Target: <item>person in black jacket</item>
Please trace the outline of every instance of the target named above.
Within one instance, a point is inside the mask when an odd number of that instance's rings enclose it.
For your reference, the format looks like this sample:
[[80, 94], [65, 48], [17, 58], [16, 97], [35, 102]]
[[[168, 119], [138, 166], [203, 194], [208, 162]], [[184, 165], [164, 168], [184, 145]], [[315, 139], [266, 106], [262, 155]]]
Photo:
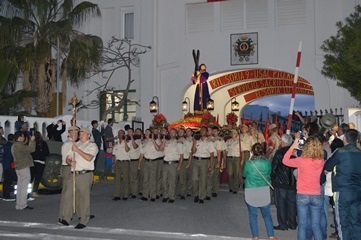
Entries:
[[36, 145], [35, 151], [31, 153], [34, 163], [32, 174], [31, 182], [34, 181], [33, 187], [33, 191], [32, 196], [34, 197], [38, 197], [38, 190], [40, 182], [44, 172], [45, 166], [46, 157], [50, 154], [48, 145], [47, 144], [43, 139], [43, 138], [40, 132], [36, 131], [34, 133]]
[[336, 150], [333, 154], [326, 162], [323, 169], [327, 172], [331, 172], [335, 170], [336, 174], [333, 174], [332, 179], [332, 190], [335, 196], [335, 208], [338, 227], [338, 232], [339, 238], [344, 240], [359, 239], [361, 234], [361, 223], [360, 219], [361, 213], [361, 160], [361, 150], [355, 145], [359, 137], [358, 131], [354, 129], [350, 129], [345, 132], [345, 137], [343, 140], [345, 146]]
[[272, 171], [271, 175], [272, 183], [274, 187], [274, 191], [275, 205], [277, 209], [277, 217], [279, 225], [274, 227], [274, 229], [284, 231], [290, 229], [294, 230], [297, 226], [296, 213], [297, 213], [296, 200], [296, 180], [293, 173], [294, 169], [290, 167], [286, 166], [282, 163], [282, 159], [289, 148], [293, 141], [292, 137], [288, 134], [284, 134], [281, 138], [281, 148], [277, 150], [273, 158], [272, 163]]
[[58, 119], [57, 124], [53, 124], [53, 123], [47, 126], [48, 139], [51, 140], [57, 141], [59, 142], [63, 142], [62, 139], [62, 134], [65, 132], [66, 128], [66, 124], [63, 120], [59, 120]]

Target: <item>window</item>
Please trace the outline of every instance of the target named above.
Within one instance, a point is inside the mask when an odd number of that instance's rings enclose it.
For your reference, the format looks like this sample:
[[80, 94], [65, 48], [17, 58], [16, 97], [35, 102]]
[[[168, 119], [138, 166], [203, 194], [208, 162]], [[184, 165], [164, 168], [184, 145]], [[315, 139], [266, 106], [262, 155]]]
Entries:
[[[115, 119], [117, 121], [129, 121], [136, 118], [136, 106], [137, 102], [136, 95], [136, 90], [130, 90], [129, 89], [127, 98], [123, 107], [118, 111], [114, 111], [108, 114], [107, 118], [105, 119], [111, 118]], [[103, 113], [108, 109], [112, 107], [117, 106], [124, 96], [124, 90], [118, 90], [116, 91], [108, 91], [101, 93], [101, 101], [100, 114], [100, 118], [102, 118]]]
[[121, 10], [122, 22], [121, 27], [122, 25], [122, 37], [128, 39], [134, 39], [134, 14], [132, 6], [131, 8], [125, 8]]

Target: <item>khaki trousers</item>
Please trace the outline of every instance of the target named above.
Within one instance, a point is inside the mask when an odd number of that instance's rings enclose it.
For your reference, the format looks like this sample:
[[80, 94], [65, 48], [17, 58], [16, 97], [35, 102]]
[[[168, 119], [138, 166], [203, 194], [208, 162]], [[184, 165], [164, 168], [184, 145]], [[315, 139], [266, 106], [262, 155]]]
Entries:
[[115, 169], [114, 188], [114, 197], [121, 197], [128, 198], [129, 196], [129, 170], [130, 162], [128, 161], [119, 161], [118, 159], [115, 163]]
[[[77, 214], [79, 218], [80, 216], [80, 223], [86, 225], [87, 225], [88, 222], [90, 218], [90, 198], [91, 188], [93, 180], [93, 172], [89, 172], [89, 173], [80, 174], [76, 175], [75, 179], [76, 185], [76, 200], [78, 204], [77, 205]], [[70, 219], [64, 219], [69, 223]]]
[[16, 208], [17, 210], [21, 210], [27, 207], [27, 199], [28, 191], [27, 193], [29, 182], [30, 184], [31, 176], [30, 171], [30, 167], [28, 167], [18, 170], [17, 169], [15, 170], [17, 175], [17, 185], [16, 204]]
[[163, 188], [164, 198], [168, 198], [172, 200], [175, 200], [176, 194], [175, 195], [176, 189], [177, 173], [177, 169], [178, 163], [170, 163], [172, 164], [167, 163], [163, 163], [162, 176], [162, 182]]
[[249, 160], [250, 156], [250, 152], [249, 151], [245, 151], [243, 152], [244, 156], [244, 160], [243, 163], [240, 163], [239, 178], [239, 183], [240, 187], [243, 187], [244, 182], [243, 175], [243, 171], [245, 163], [245, 162]]
[[163, 162], [163, 158], [162, 158], [158, 160], [157, 161], [157, 173], [156, 190], [156, 194], [157, 196], [161, 196], [162, 193], [163, 195], [164, 188], [163, 190], [162, 180], [162, 176]]
[[228, 177], [229, 189], [234, 192], [237, 192], [239, 187], [239, 179], [240, 161], [240, 157], [227, 157], [226, 167], [228, 175]]
[[143, 162], [144, 173], [143, 180], [143, 194], [142, 196], [146, 198], [156, 198], [157, 179], [158, 165], [159, 160], [152, 161], [148, 161], [144, 159]]
[[218, 165], [217, 160], [215, 160], [213, 164], [212, 169], [213, 171], [208, 173], [207, 178], [207, 197], [211, 197], [213, 192], [218, 194], [219, 188], [219, 177], [220, 177], [219, 173], [219, 169], [215, 167]]
[[195, 158], [193, 160], [192, 178], [193, 184], [193, 195], [194, 197], [198, 196], [200, 200], [204, 200], [206, 196], [207, 192], [207, 176], [208, 170], [207, 168], [210, 160], [199, 160]]
[[68, 218], [70, 219], [72, 215], [73, 201], [73, 180], [71, 170], [71, 166], [67, 165], [63, 165], [61, 168], [60, 172], [62, 179], [62, 190], [60, 199], [59, 216], [60, 219], [65, 219], [66, 216], [70, 217]]
[[183, 162], [181, 168], [179, 172], [179, 187], [180, 195], [185, 197], [185, 196], [190, 193], [187, 190], [187, 185], [189, 177], [189, 174], [190, 170], [185, 167], [188, 165], [188, 160], [183, 160]]
[[143, 160], [140, 165], [139, 178], [139, 193], [143, 193], [143, 189], [144, 173], [144, 161], [146, 160]]
[[138, 161], [136, 160], [132, 160], [129, 165], [129, 178], [130, 194], [136, 196], [139, 192], [139, 176], [138, 165]]

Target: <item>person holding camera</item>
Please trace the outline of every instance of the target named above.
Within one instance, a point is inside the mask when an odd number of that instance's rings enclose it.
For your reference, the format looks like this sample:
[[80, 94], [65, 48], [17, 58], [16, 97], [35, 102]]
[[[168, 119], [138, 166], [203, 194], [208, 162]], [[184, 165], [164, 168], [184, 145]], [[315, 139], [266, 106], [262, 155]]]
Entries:
[[62, 121], [64, 120], [58, 120], [56, 124], [51, 124], [47, 127], [48, 139], [51, 140], [60, 142], [64, 142], [62, 140], [62, 135], [65, 131], [66, 130], [66, 126], [65, 122]]
[[323, 238], [320, 224], [321, 218], [321, 211], [323, 207], [323, 197], [321, 193], [320, 177], [324, 166], [324, 151], [321, 143], [317, 137], [309, 137], [306, 141], [301, 156], [292, 159], [293, 151], [299, 149], [299, 141], [301, 137], [300, 132], [295, 133], [295, 140], [288, 151], [286, 153], [283, 159], [283, 164], [289, 167], [297, 168], [297, 182], [296, 186], [297, 192], [297, 206], [298, 222], [299, 226], [298, 231], [298, 240], [305, 240], [306, 238], [307, 227], [310, 215], [311, 224], [313, 235], [315, 240], [323, 240]]

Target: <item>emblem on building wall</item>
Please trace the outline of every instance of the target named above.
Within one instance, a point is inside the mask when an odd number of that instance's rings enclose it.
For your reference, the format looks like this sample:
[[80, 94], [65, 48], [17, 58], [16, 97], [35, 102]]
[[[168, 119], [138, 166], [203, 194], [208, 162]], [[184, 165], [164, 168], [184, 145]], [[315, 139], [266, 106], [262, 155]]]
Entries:
[[240, 33], [238, 34], [231, 34], [230, 40], [231, 42], [231, 65], [238, 65], [257, 64], [258, 62], [258, 33]]

